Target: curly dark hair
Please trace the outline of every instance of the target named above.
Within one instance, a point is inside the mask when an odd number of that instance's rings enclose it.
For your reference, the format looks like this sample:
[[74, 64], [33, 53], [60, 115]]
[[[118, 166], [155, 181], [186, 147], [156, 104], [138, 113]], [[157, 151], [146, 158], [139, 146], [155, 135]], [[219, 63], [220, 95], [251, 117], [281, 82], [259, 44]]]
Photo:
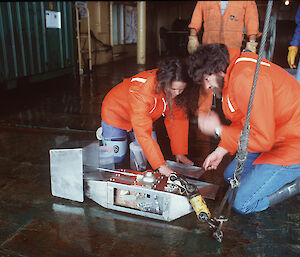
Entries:
[[184, 109], [186, 117], [189, 118], [193, 118], [195, 114], [198, 109], [198, 105], [199, 95], [201, 89], [199, 84], [193, 83], [191, 81], [182, 93], [175, 98], [175, 104], [180, 107]]
[[189, 99], [189, 93], [191, 85], [191, 79], [188, 74], [186, 61], [178, 57], [167, 57], [159, 62], [158, 65], [157, 78], [158, 84], [156, 88], [156, 92], [164, 92], [166, 96], [166, 100], [168, 104], [170, 111], [171, 117], [173, 114], [172, 97], [170, 91], [171, 86], [173, 81], [180, 81], [186, 83], [186, 87], [182, 93], [175, 98], [175, 104], [179, 107], [184, 109], [186, 116], [188, 116], [189, 110], [188, 105]]
[[195, 52], [189, 57], [189, 67], [188, 72], [193, 81], [198, 84], [202, 85], [203, 74], [212, 75], [210, 74], [215, 74], [221, 71], [225, 73], [227, 68], [229, 64], [229, 53], [226, 45], [222, 44], [204, 44], [199, 46]]

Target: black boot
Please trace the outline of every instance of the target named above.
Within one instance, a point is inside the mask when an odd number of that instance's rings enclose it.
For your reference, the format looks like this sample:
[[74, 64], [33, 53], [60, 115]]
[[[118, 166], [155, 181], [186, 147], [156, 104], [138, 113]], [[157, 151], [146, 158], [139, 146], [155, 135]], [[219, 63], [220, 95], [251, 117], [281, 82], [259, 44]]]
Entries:
[[289, 198], [300, 193], [300, 177], [297, 178], [297, 179], [285, 185], [277, 191], [270, 195], [268, 197], [270, 201], [270, 205], [268, 206], [272, 206]]

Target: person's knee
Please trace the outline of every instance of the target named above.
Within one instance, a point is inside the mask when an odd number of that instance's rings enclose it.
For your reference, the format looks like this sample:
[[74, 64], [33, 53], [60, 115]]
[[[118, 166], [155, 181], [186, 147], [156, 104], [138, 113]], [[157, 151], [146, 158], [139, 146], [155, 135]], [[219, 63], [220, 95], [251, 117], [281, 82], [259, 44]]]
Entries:
[[234, 211], [240, 214], [244, 214], [243, 215], [250, 213], [244, 205], [239, 203], [235, 203], [237, 202], [235, 201], [232, 207]]
[[264, 206], [266, 205], [258, 202], [260, 201], [254, 200], [256, 201], [252, 201], [246, 200], [248, 201], [243, 201], [235, 200], [233, 204], [232, 209], [236, 212], [243, 215], [253, 213], [262, 211], [266, 209]]
[[236, 212], [243, 215], [248, 214], [252, 212], [254, 212], [253, 204], [251, 204], [248, 200], [246, 201], [239, 199], [238, 194], [233, 204], [232, 209]]

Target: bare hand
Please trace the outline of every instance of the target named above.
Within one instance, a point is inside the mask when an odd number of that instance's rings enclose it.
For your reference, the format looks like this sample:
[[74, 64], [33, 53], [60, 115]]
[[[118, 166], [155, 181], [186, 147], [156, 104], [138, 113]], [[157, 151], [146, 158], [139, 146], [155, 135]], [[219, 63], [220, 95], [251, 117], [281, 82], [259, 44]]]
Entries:
[[201, 131], [204, 134], [210, 136], [214, 135], [216, 127], [222, 124], [219, 117], [217, 113], [213, 111], [212, 111], [208, 114], [199, 113], [198, 118], [198, 127]]
[[165, 177], [169, 177], [173, 172], [174, 174], [174, 171], [170, 169], [170, 168], [165, 165], [163, 165], [158, 168], [160, 169], [158, 169], [161, 174], [167, 176]]
[[188, 165], [194, 165], [194, 162], [189, 159], [184, 155], [177, 155], [175, 156], [176, 158], [176, 162], [178, 162]]
[[222, 160], [225, 154], [229, 153], [228, 152], [227, 150], [221, 147], [217, 147], [214, 152], [213, 152], [209, 155], [208, 155], [203, 164], [203, 168], [206, 170], [210, 170], [217, 169], [217, 168], [219, 164]]

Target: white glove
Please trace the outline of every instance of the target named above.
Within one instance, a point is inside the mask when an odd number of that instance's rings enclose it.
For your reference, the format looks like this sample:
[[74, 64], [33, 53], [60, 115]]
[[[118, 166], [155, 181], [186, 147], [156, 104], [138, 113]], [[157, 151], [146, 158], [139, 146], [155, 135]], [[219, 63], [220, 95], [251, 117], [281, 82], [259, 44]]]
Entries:
[[196, 50], [199, 46], [200, 45], [198, 39], [199, 38], [195, 35], [193, 36], [189, 36], [189, 40], [188, 42], [187, 49], [189, 53], [190, 54], [191, 54], [196, 51]]
[[244, 49], [250, 50], [252, 52], [256, 53], [256, 49], [258, 44], [257, 42], [250, 42], [250, 41], [246, 43], [246, 48]]

